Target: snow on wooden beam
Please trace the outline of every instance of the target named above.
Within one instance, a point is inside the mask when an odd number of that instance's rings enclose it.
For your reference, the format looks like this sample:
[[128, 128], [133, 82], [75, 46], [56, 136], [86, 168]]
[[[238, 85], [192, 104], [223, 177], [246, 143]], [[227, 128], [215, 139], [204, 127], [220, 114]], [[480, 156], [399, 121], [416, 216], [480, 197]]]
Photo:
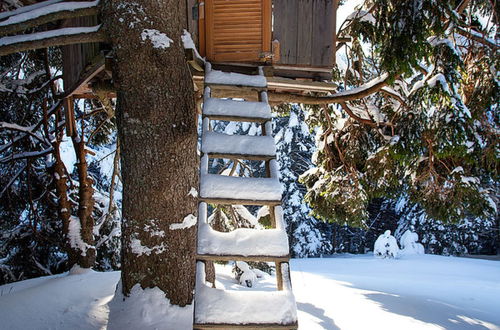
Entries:
[[82, 43], [102, 42], [106, 41], [106, 35], [100, 29], [100, 25], [97, 26], [87, 27], [65, 28], [30, 34], [11, 36], [0, 38], [0, 56], [28, 50], [44, 48], [50, 47]]
[[5, 21], [0, 21], [0, 35], [5, 35], [26, 30], [33, 27], [58, 20], [83, 16], [97, 15], [99, 0], [96, 1], [88, 2], [68, 2], [56, 3], [41, 7], [32, 10], [8, 17]]

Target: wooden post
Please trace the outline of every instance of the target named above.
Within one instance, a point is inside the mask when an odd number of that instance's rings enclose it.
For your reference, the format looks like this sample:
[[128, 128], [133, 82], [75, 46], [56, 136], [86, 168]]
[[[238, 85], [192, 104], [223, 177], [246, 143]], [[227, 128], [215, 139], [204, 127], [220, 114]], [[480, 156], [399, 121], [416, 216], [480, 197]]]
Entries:
[[283, 275], [281, 265], [282, 267], [282, 262], [277, 261], [276, 263], [275, 261], [276, 269], [276, 273], [277, 287], [278, 291], [282, 291], [283, 289]]
[[206, 37], [205, 16], [205, 1], [203, 0], [199, 0], [198, 3], [198, 36], [199, 46], [198, 44], [199, 51], [201, 56], [206, 56]]
[[75, 129], [75, 122], [73, 97], [69, 96], [65, 98], [64, 99], [65, 118], [66, 130], [66, 135], [70, 137], [74, 136], [76, 132]]

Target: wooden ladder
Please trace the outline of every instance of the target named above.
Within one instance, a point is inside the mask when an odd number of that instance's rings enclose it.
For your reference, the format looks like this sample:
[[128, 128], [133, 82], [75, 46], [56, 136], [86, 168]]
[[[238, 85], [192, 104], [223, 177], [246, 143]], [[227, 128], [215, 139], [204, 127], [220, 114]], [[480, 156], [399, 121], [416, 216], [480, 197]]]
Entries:
[[[247, 75], [212, 70], [211, 64], [207, 62], [205, 69], [205, 88], [204, 92], [201, 159], [197, 249], [197, 265], [194, 319], [193, 329], [297, 329], [297, 316], [295, 300], [291, 289], [288, 240], [283, 221], [283, 213], [281, 205], [281, 186], [279, 182], [275, 143], [272, 136], [271, 109], [268, 103], [267, 82], [260, 66], [258, 75]], [[274, 262], [276, 266], [277, 291], [233, 291], [214, 288], [206, 283], [205, 263], [210, 261], [257, 261]], [[272, 229], [262, 230], [243, 228], [226, 233], [214, 231], [207, 222], [207, 203], [233, 205], [265, 205], [269, 207]], [[237, 177], [209, 174], [208, 170], [209, 158], [244, 159], [266, 161], [266, 177], [262, 178]], [[229, 135], [212, 131], [210, 120], [219, 120], [260, 123], [262, 128], [262, 136], [251, 136]], [[236, 90], [241, 89], [255, 91], [259, 96], [259, 102], [252, 102], [215, 98], [211, 97], [211, 88]]]

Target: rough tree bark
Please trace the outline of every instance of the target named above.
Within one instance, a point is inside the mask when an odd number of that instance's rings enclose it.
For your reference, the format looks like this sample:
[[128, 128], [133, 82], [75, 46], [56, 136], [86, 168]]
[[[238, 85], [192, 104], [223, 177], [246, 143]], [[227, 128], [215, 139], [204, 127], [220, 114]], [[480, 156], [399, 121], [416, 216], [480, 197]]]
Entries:
[[[172, 304], [183, 306], [192, 302], [195, 270], [195, 226], [171, 231], [168, 227], [174, 223], [181, 223], [186, 216], [196, 213], [197, 199], [188, 194], [192, 187], [198, 187], [198, 168], [196, 115], [193, 85], [184, 57], [181, 35], [186, 23], [186, 11], [185, 2], [175, 0], [134, 2], [110, 0], [104, 5], [104, 27], [109, 33], [113, 45], [114, 59], [113, 77], [117, 88], [117, 117], [120, 142], [123, 180], [122, 269], [122, 289], [124, 295], [128, 295], [133, 287], [138, 284], [143, 288], [156, 286], [166, 293]], [[171, 38], [168, 47], [164, 41], [166, 37]]]
[[73, 144], [77, 159], [76, 165], [78, 174], [79, 184], [79, 188], [78, 193], [79, 197], [77, 214], [80, 222], [80, 236], [86, 247], [80, 247], [81, 250], [79, 254], [75, 256], [75, 263], [84, 268], [91, 268], [94, 266], [96, 255], [93, 232], [94, 225], [93, 212], [94, 208], [93, 189], [93, 181], [88, 174], [88, 164], [86, 160], [85, 142], [82, 134], [81, 138], [76, 135], [72, 137]]

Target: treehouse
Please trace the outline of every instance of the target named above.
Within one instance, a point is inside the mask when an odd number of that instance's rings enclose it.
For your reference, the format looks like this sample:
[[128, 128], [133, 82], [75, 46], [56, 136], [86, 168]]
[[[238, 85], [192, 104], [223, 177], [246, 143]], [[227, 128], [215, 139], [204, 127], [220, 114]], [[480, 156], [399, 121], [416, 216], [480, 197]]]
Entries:
[[[335, 85], [330, 82], [332, 69], [335, 63], [336, 39], [336, 11], [338, 0], [186, 0], [188, 11], [188, 29], [200, 54], [212, 63], [214, 69], [244, 73], [257, 73], [257, 67], [262, 66], [271, 91], [300, 93], [315, 92], [335, 92]], [[63, 47], [64, 84], [66, 95], [76, 98], [84, 98], [95, 97], [90, 84], [96, 81], [110, 79], [110, 70], [106, 70], [105, 59], [106, 48], [101, 44], [81, 44]], [[97, 17], [81, 17], [65, 21], [65, 27], [82, 26], [94, 26], [97, 22]], [[194, 81], [200, 86], [203, 82], [204, 74], [201, 64], [197, 70], [193, 70]]]
[[240, 65], [244, 63], [264, 65], [275, 75], [293, 78], [312, 78], [316, 80], [329, 80], [335, 60], [335, 24], [337, 0], [188, 0], [191, 9], [189, 29], [195, 40], [202, 56], [206, 57], [215, 67], [225, 64]]

